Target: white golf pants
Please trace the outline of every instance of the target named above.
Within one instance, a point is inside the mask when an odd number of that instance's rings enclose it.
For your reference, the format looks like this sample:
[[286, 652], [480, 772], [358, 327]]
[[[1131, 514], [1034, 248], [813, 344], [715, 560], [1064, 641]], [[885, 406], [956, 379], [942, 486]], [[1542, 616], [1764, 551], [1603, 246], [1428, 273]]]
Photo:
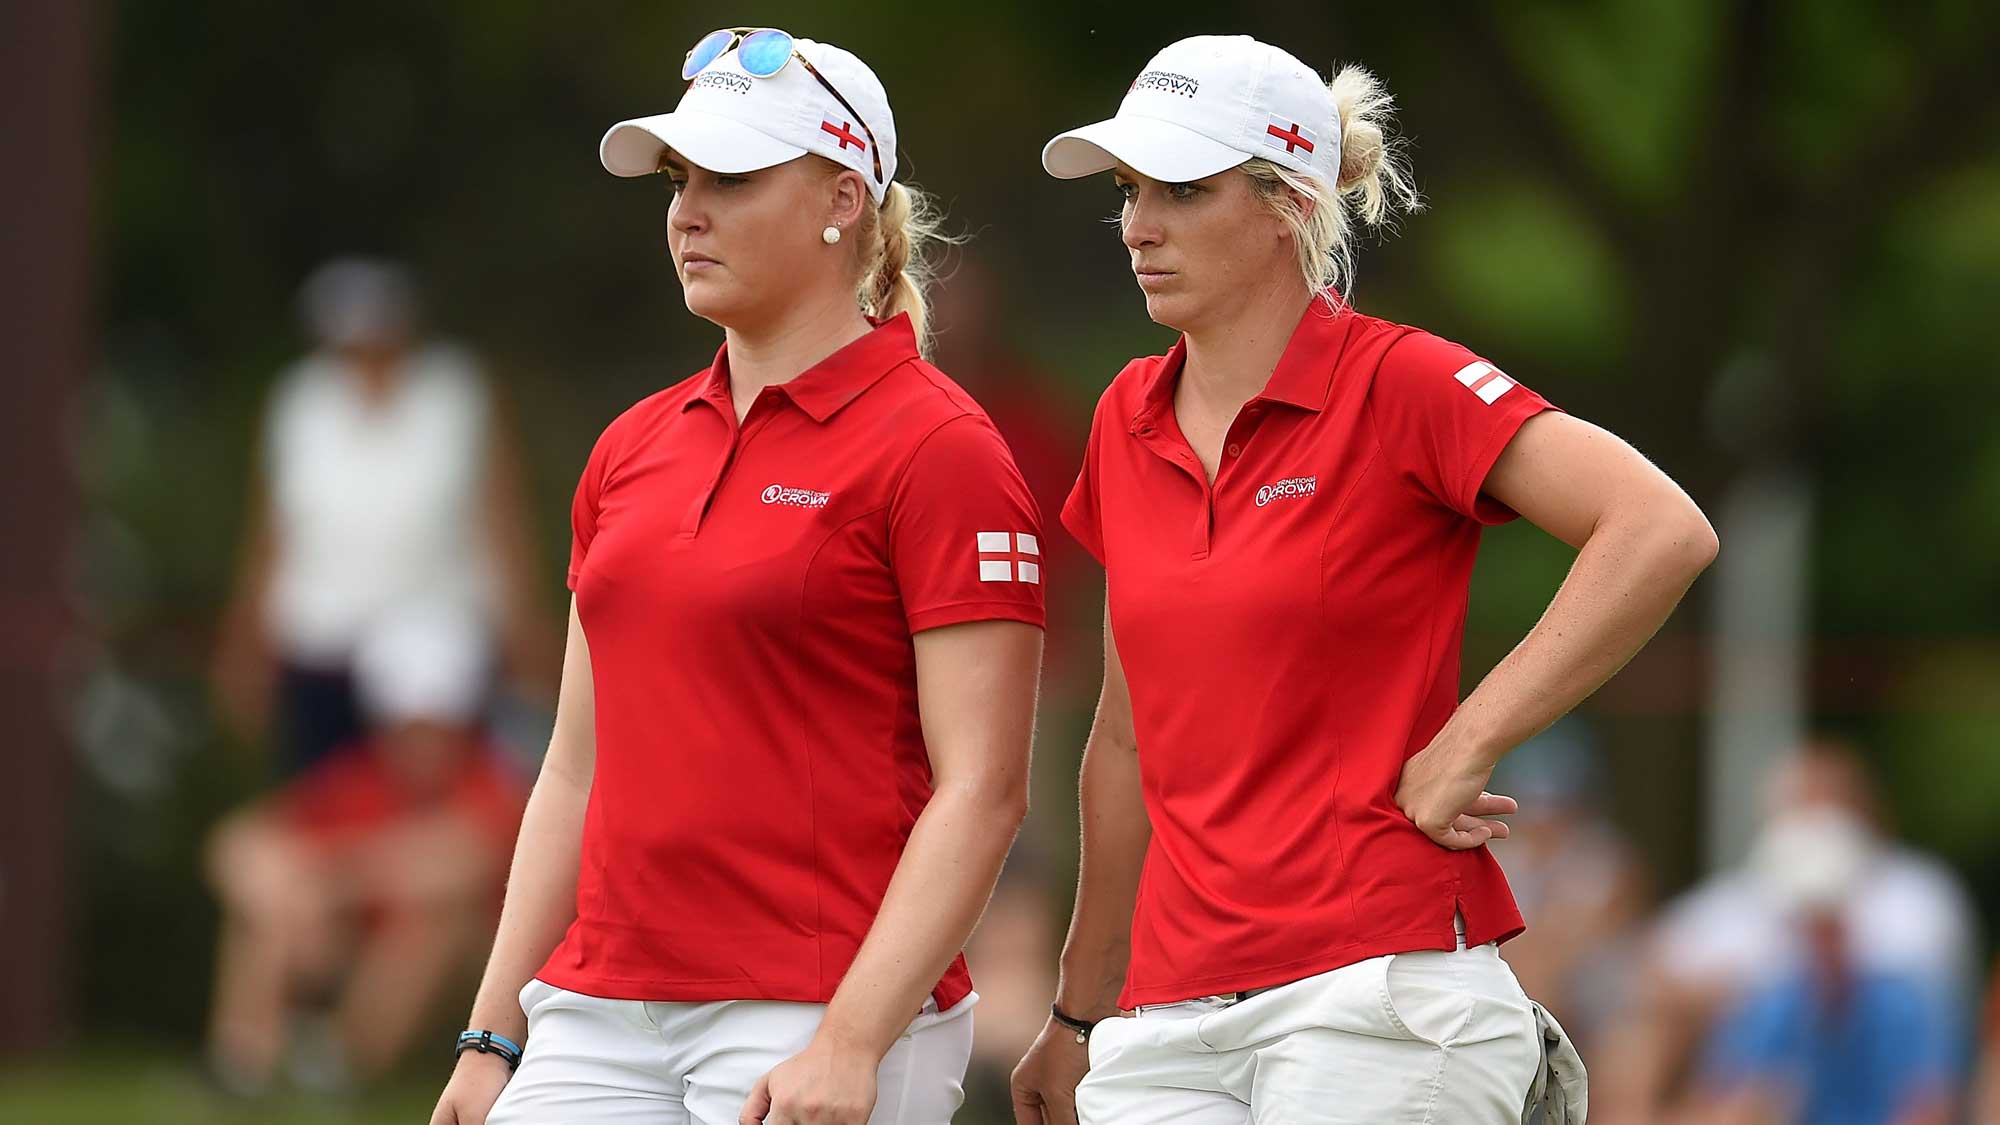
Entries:
[[[529, 1027], [523, 1060], [486, 1121], [493, 1125], [734, 1125], [754, 1084], [770, 1070], [807, 1047], [823, 1016], [825, 1005], [771, 1001], [669, 1003], [606, 999], [575, 993], [532, 979], [520, 994]], [[964, 1076], [972, 1045], [974, 994], [942, 1013], [930, 1000], [884, 1059], [878, 1071], [878, 1101], [869, 1125], [946, 1125], [962, 1101]]]
[[1516, 1125], [1542, 1062], [1542, 1045], [1533, 1008], [1494, 944], [1467, 949], [1414, 952], [1374, 958], [1235, 1000], [1212, 997], [1140, 1008], [1135, 1016], [1100, 1022], [1090, 1038], [1091, 1069], [1076, 1091], [1080, 1125], [1389, 1125]]

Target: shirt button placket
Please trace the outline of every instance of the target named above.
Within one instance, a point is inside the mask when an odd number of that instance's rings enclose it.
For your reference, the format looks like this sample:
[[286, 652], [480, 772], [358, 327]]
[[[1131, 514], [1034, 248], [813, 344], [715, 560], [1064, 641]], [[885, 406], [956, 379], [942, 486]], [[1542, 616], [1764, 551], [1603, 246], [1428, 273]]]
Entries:
[[1207, 478], [1206, 472], [1200, 462], [1191, 451], [1183, 451], [1180, 455], [1184, 464], [1197, 479], [1201, 489], [1201, 504], [1198, 512], [1193, 559], [1205, 559], [1210, 552], [1215, 498], [1213, 485]]
[[694, 538], [698, 532], [702, 519], [712, 503], [715, 494], [729, 461], [729, 454], [725, 453], [722, 463], [700, 491], [688, 509], [681, 530], [682, 538]]
[[681, 539], [692, 539], [696, 537], [703, 519], [713, 501], [716, 492], [733, 459], [740, 435], [733, 418], [733, 407], [728, 402], [726, 395], [719, 395], [712, 391], [710, 395], [711, 401], [721, 398], [715, 405], [723, 414], [723, 421], [727, 429], [718, 463], [703, 487], [697, 494], [686, 512], [680, 530]]

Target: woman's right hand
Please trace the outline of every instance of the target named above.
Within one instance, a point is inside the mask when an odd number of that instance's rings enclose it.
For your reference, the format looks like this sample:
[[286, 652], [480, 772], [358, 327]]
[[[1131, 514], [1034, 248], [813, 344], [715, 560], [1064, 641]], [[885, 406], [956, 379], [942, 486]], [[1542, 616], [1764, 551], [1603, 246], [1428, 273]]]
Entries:
[[511, 1072], [506, 1061], [497, 1055], [469, 1050], [461, 1054], [430, 1120], [430, 1125], [484, 1125], [490, 1112], [510, 1078]]
[[1050, 1019], [1012, 1074], [1011, 1087], [1016, 1125], [1076, 1125], [1075, 1089], [1089, 1069], [1088, 1044], [1077, 1042], [1077, 1032]]

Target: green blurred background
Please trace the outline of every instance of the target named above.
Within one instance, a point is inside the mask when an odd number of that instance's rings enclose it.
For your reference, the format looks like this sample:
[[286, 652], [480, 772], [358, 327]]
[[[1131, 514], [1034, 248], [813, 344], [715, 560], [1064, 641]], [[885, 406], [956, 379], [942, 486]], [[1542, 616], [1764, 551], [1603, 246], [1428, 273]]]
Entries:
[[[1110, 183], [1046, 178], [1036, 154], [1051, 133], [1108, 113], [1151, 51], [1185, 34], [1246, 31], [1318, 65], [1363, 60], [1394, 93], [1428, 210], [1362, 254], [1356, 305], [1464, 342], [1563, 406], [1624, 435], [1685, 485], [1722, 528], [1725, 560], [1767, 509], [1739, 500], [1773, 486], [1803, 523], [1803, 553], [1745, 588], [1793, 592], [1803, 618], [1779, 710], [1857, 737], [1884, 773], [1899, 826], [1968, 879], [1989, 925], [2000, 919], [2000, 754], [2000, 55], [1993, 5], [1611, 0], [1602, 3], [1396, 4], [755, 4], [205, 1], [86, 3], [11, 4], [4, 20], [11, 211], [8, 523], [10, 695], [21, 733], [5, 753], [19, 765], [0, 918], [15, 975], [12, 1058], [0, 1063], [0, 1120], [218, 1120], [194, 1076], [216, 918], [195, 866], [203, 830], [262, 784], [263, 761], [218, 733], [203, 673], [234, 563], [259, 412], [276, 372], [306, 347], [294, 311], [299, 280], [327, 257], [360, 251], [405, 259], [423, 280], [431, 326], [477, 351], [510, 404], [525, 452], [551, 612], [560, 612], [568, 498], [593, 437], [622, 407], [706, 364], [720, 331], [685, 312], [660, 240], [664, 184], [607, 177], [594, 146], [611, 121], [671, 108], [686, 47], [715, 25], [770, 24], [849, 47], [877, 69], [896, 109], [905, 177], [940, 195], [968, 242], [945, 263], [986, 278], [997, 335], [1078, 424], [1125, 357], [1163, 349], [1172, 336], [1147, 321], [1113, 230]], [[1711, 574], [1647, 653], [1587, 705], [1605, 750], [1617, 812], [1662, 890], [1682, 886], [1727, 852], [1716, 645], [1728, 622]], [[1571, 555], [1532, 527], [1489, 534], [1476, 578], [1465, 658], [1469, 685], [1533, 624]], [[1068, 915], [1075, 763], [1096, 673], [1088, 655], [1050, 687], [1032, 824], [1056, 926]], [[421, 1120], [447, 1069], [441, 1050], [394, 1090], [341, 1106], [252, 1110], [243, 1120]], [[1075, 570], [1058, 580], [1090, 591], [1098, 575]]]

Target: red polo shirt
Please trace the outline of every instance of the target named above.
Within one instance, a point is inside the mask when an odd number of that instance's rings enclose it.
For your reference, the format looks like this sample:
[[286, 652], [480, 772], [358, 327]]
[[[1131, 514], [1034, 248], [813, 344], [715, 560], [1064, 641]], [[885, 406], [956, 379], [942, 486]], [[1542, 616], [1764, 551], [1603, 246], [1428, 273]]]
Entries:
[[1316, 303], [1302, 319], [1265, 390], [1232, 423], [1213, 487], [1176, 423], [1172, 402], [1186, 347], [1130, 363], [1100, 399], [1081, 474], [1062, 521], [1107, 570], [1110, 617], [1131, 693], [1145, 802], [1153, 828], [1135, 912], [1125, 1006], [1276, 985], [1385, 953], [1454, 948], [1453, 910], [1463, 911], [1469, 945], [1508, 939], [1524, 927], [1498, 864], [1486, 849], [1452, 852], [1432, 842], [1401, 814], [1393, 799], [1404, 760], [1424, 748], [1459, 703], [1459, 649], [1480, 529], [1514, 514], [1479, 491], [1488, 469], [1523, 422], [1550, 404], [1459, 346], [1407, 327]]
[[[596, 714], [596, 768], [584, 829], [575, 923], [538, 975], [562, 989], [615, 998], [667, 1001], [738, 999], [829, 1001], [873, 921], [911, 828], [930, 796], [930, 770], [918, 709], [913, 633], [988, 618], [1043, 624], [1038, 514], [1004, 443], [977, 404], [919, 355], [908, 319], [900, 316], [757, 399], [739, 426], [731, 403], [726, 347], [709, 370], [640, 402], [608, 426], [589, 458], [574, 502], [570, 580], [591, 654]], [[946, 1008], [971, 989], [961, 957], [934, 990]]]

